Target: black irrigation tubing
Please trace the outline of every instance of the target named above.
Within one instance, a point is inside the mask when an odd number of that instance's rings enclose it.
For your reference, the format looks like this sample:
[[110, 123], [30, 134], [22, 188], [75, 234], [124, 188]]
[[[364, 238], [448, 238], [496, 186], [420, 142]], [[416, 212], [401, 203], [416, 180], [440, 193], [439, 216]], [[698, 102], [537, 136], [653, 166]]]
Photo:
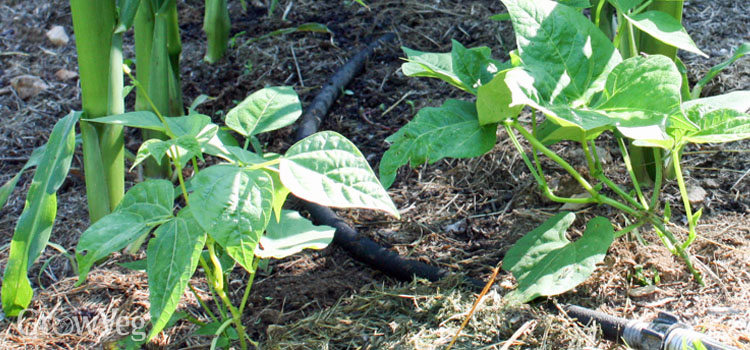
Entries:
[[[417, 260], [407, 259], [388, 249], [381, 246], [369, 238], [361, 235], [329, 208], [321, 205], [303, 200], [304, 207], [311, 215], [314, 223], [335, 227], [334, 243], [342, 247], [357, 260], [381, 271], [388, 275], [404, 281], [411, 281], [415, 276], [427, 279], [431, 281], [437, 281], [451, 274], [448, 270], [432, 266]], [[315, 133], [332, 105], [352, 79], [361, 72], [367, 59], [373, 54], [375, 50], [393, 41], [396, 37], [394, 33], [388, 33], [380, 37], [354, 56], [330, 78], [301, 116], [301, 121], [295, 136], [295, 142]], [[478, 281], [471, 281], [472, 284], [484, 284]]]

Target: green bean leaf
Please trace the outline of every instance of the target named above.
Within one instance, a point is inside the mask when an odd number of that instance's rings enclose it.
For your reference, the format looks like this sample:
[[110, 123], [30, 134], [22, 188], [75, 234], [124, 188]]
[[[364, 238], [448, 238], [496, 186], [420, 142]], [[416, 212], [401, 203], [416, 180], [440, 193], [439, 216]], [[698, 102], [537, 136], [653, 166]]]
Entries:
[[283, 184], [297, 197], [326, 206], [373, 209], [385, 211], [395, 217], [399, 217], [397, 209], [375, 175], [367, 161], [355, 145], [340, 134], [330, 131], [324, 131], [312, 135], [296, 143], [289, 148], [279, 165], [280, 177]]
[[446, 101], [440, 108], [434, 108], [430, 107], [421, 109], [414, 119], [386, 140], [392, 144], [383, 157], [380, 164], [380, 177], [386, 187], [390, 186], [394, 181], [398, 168], [409, 163], [413, 167], [426, 163], [432, 164], [444, 158], [467, 158], [479, 156], [491, 150], [496, 141], [497, 124], [481, 126], [478, 120], [477, 111], [473, 103], [452, 99]]
[[249, 96], [243, 101], [228, 112], [225, 121], [226, 125], [230, 128], [243, 136], [248, 137], [265, 132], [275, 130], [289, 125], [298, 119], [302, 112], [300, 101], [296, 93], [292, 87], [286, 86], [280, 87], [269, 87], [255, 92]]
[[329, 226], [315, 226], [307, 219], [301, 216], [298, 212], [289, 210], [283, 210], [280, 221], [271, 220], [266, 230], [266, 234], [261, 237], [260, 244], [256, 251], [256, 255], [261, 258], [271, 258], [280, 259], [297, 253], [305, 249], [322, 249], [328, 246], [333, 240], [336, 229]]
[[197, 223], [190, 212], [189, 206], [179, 212], [177, 217], [161, 225], [154, 233], [154, 237], [149, 242], [147, 249], [149, 294], [151, 321], [153, 326], [149, 334], [149, 339], [159, 333], [167, 324], [178, 305], [180, 298], [197, 266], [201, 252], [205, 244], [206, 234]]
[[249, 272], [253, 272], [254, 253], [260, 239], [271, 217], [274, 190], [272, 180], [264, 170], [250, 170], [227, 164], [218, 164], [203, 170], [191, 179], [192, 186], [195, 190], [190, 198], [193, 215], [202, 228], [236, 261]]
[[[547, 0], [526, 1], [522, 0], [502, 0], [511, 16], [515, 31], [519, 57], [531, 79], [531, 85], [535, 88], [538, 102], [552, 103], [556, 101], [566, 102], [575, 107], [588, 103], [595, 94], [603, 89], [607, 75], [621, 60], [621, 56], [606, 36], [576, 9]], [[514, 104], [527, 104], [522, 101], [516, 101], [514, 96]]]
[[508, 70], [504, 70], [496, 75], [489, 83], [481, 86], [478, 89], [476, 105], [478, 116], [478, 120], [480, 125], [496, 124], [504, 120], [518, 116], [524, 106], [518, 105], [510, 107], [512, 100], [512, 93], [505, 82], [505, 78]]
[[508, 295], [508, 299], [526, 302], [540, 296], [548, 296], [560, 294], [572, 289], [587, 279], [593, 272], [597, 264], [602, 261], [614, 238], [614, 230], [608, 219], [601, 217], [594, 217], [588, 224], [583, 236], [574, 242], [567, 240], [565, 233], [575, 219], [575, 214], [568, 212], [562, 212], [551, 218], [521, 238], [506, 254], [502, 266], [504, 270], [512, 272], [518, 283], [518, 287]]
[[682, 50], [690, 52], [706, 57], [709, 56], [698, 48], [680, 22], [669, 14], [661, 11], [647, 11], [630, 17], [624, 13], [625, 18], [633, 24], [637, 28], [662, 42]]
[[154, 227], [172, 218], [172, 210], [174, 191], [172, 184], [166, 180], [148, 180], [136, 185], [127, 192], [121, 202], [115, 210], [90, 226], [81, 236], [76, 247], [76, 258], [79, 270], [79, 278], [77, 285], [82, 284], [94, 263], [99, 260], [118, 250], [122, 249], [135, 240], [151, 231]]

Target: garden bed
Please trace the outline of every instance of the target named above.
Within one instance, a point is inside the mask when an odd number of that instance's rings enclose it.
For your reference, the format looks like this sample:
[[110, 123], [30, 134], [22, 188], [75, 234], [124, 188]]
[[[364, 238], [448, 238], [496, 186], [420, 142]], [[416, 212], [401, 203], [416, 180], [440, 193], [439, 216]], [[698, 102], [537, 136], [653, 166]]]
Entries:
[[[371, 11], [348, 1], [295, 1], [283, 22], [280, 10], [270, 19], [262, 7], [241, 8], [239, 2], [230, 2], [236, 46], [216, 66], [201, 62], [205, 47], [201, 30], [203, 1], [178, 1], [183, 42], [182, 76], [186, 103], [203, 93], [216, 98], [201, 105], [199, 111], [220, 120], [221, 112], [265, 85], [293, 85], [306, 107], [331, 74], [359, 49], [385, 32], [396, 32], [398, 42], [379, 49], [334, 105], [321, 129], [335, 130], [351, 139], [375, 168], [387, 146], [385, 138], [409, 121], [422, 106], [437, 106], [450, 97], [467, 97], [439, 81], [405, 77], [400, 71], [401, 45], [426, 51], [448, 52], [453, 37], [468, 47], [487, 45], [503, 61], [514, 45], [510, 24], [488, 20], [486, 16], [504, 11], [499, 1], [372, 1]], [[617, 316], [650, 320], [658, 310], [669, 310], [727, 344], [750, 349], [750, 175], [750, 141], [688, 148], [683, 159], [689, 185], [705, 189], [704, 213], [698, 229], [700, 236], [690, 249], [706, 279], [705, 288], [695, 283], [682, 263], [671, 255], [647, 229], [641, 231], [649, 246], [624, 237], [616, 241], [595, 274], [571, 293], [521, 306], [511, 306], [502, 301], [503, 287], [512, 285], [512, 278], [504, 271], [498, 278], [499, 288], [487, 296], [456, 346], [462, 349], [498, 348], [520, 329], [516, 342], [524, 347], [561, 349], [610, 346], [598, 337], [594, 328], [581, 328], [560, 313], [559, 305], [571, 303], [598, 309]], [[269, 348], [288, 349], [439, 349], [449, 343], [475, 299], [475, 290], [454, 277], [436, 283], [396, 281], [356, 261], [335, 245], [322, 251], [308, 252], [270, 263], [270, 273], [257, 276], [244, 318], [251, 336]], [[545, 200], [507, 137], [502, 135], [492, 152], [476, 159], [441, 161], [433, 165], [401, 170], [389, 192], [403, 215], [400, 221], [369, 211], [338, 211], [360, 233], [406, 256], [484, 281], [516, 240], [559, 210], [559, 205]], [[73, 35], [68, 1], [32, 1], [0, 4], [0, 116], [0, 184], [18, 172], [35, 147], [44, 144], [54, 123], [71, 110], [81, 110], [77, 79], [61, 80], [54, 75], [60, 69], [77, 71], [74, 42], [56, 48], [44, 36], [51, 25], [62, 25]], [[29, 275], [37, 291], [28, 313], [72, 320], [100, 314], [136, 319], [149, 315], [146, 273], [131, 271], [116, 264], [144, 257], [145, 250], [135, 257], [117, 253], [92, 270], [85, 285], [74, 287], [77, 278], [67, 259], [54, 249], [47, 249]], [[691, 80], [727, 57], [738, 44], [750, 41], [750, 5], [737, 1], [700, 1], [686, 2], [685, 25], [696, 42], [712, 58], [684, 55]], [[92, 348], [117, 340], [117, 330], [99, 326], [80, 332], [57, 332], [28, 318], [26, 322], [2, 321], [1, 348]], [[58, 193], [58, 218], [50, 240], [71, 251], [88, 224], [81, 157], [77, 152], [69, 178]], [[4, 269], [14, 225], [21, 212], [31, 176], [26, 174], [0, 214], [0, 267]], [[210, 337], [190, 335], [197, 327], [183, 320], [157, 337], [150, 348], [208, 348]], [[704, 95], [750, 89], [750, 60], [744, 59], [729, 68], [704, 89]], [[308, 22], [325, 23], [335, 34], [301, 33], [264, 39], [245, 46], [243, 42], [276, 29]], [[49, 87], [35, 96], [23, 100], [10, 86], [11, 78], [26, 74], [40, 77]], [[261, 140], [280, 152], [291, 144], [294, 128], [285, 128]], [[234, 300], [240, 300], [245, 273], [238, 267], [230, 279]], [[608, 208], [586, 208], [580, 212], [582, 218], [601, 214], [624, 226], [621, 217], [609, 215]], [[204, 317], [192, 293], [184, 296], [180, 309]], [[668, 183], [662, 192], [673, 203], [680, 201], [676, 183]], [[132, 36], [125, 35], [125, 58], [132, 57]], [[658, 275], [660, 281], [655, 288], [640, 285]], [[607, 172], [627, 178], [625, 169], [609, 168]], [[132, 136], [126, 146], [135, 153], [138, 139]], [[193, 280], [199, 289], [208, 290], [200, 275]], [[558, 149], [571, 160], [577, 157], [562, 146]], [[687, 236], [685, 227], [672, 227], [679, 236]], [[136, 182], [138, 174], [128, 173], [128, 184]], [[582, 231], [584, 220], [575, 223], [576, 232]], [[570, 179], [559, 176], [562, 190]], [[684, 213], [674, 212], [679, 226]]]

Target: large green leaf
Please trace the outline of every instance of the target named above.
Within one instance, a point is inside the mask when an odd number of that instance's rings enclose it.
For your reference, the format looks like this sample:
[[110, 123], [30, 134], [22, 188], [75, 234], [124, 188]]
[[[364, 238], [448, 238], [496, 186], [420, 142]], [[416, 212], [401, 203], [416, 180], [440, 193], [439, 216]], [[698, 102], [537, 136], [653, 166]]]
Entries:
[[34, 150], [29, 158], [20, 171], [4, 184], [0, 188], [0, 210], [4, 206], [8, 198], [14, 190], [24, 171], [37, 166], [43, 155], [45, 146], [40, 146]]
[[290, 147], [280, 162], [279, 167], [281, 181], [293, 194], [300, 198], [326, 206], [341, 207], [350, 207], [381, 210], [399, 218], [397, 209], [373, 172], [367, 161], [355, 145], [340, 134], [330, 131], [324, 131], [312, 135], [296, 143]]
[[65, 180], [70, 166], [75, 147], [75, 134], [74, 129], [76, 122], [80, 119], [81, 113], [74, 111], [56, 123], [45, 147], [27, 195], [24, 209], [17, 222], [11, 243], [9, 257], [4, 273], [2, 289], [2, 305], [6, 315], [15, 316], [29, 305], [33, 292], [27, 276], [27, 271], [40, 254], [48, 242], [56, 214], [56, 192]]
[[147, 233], [155, 226], [172, 218], [172, 206], [174, 195], [174, 190], [171, 182], [164, 180], [148, 180], [132, 187], [125, 195], [121, 203], [111, 214], [107, 215], [92, 225], [82, 234], [76, 247], [76, 259], [78, 263], [79, 275], [78, 285], [84, 282], [88, 273], [95, 262], [124, 247]]
[[275, 130], [292, 124], [301, 115], [302, 111], [300, 102], [296, 93], [292, 87], [283, 86], [281, 87], [269, 87], [255, 92], [249, 96], [243, 101], [228, 112], [225, 121], [226, 125], [233, 130], [246, 137], [252, 136], [264, 132]]
[[398, 168], [408, 163], [413, 167], [426, 163], [433, 163], [446, 157], [455, 158], [466, 158], [479, 156], [491, 150], [496, 141], [496, 124], [480, 126], [474, 104], [469, 102], [457, 100], [447, 100], [440, 108], [424, 108], [419, 111], [414, 119], [386, 140], [393, 143], [383, 156], [380, 165], [380, 177], [386, 187], [391, 185], [395, 178]]
[[478, 88], [476, 104], [478, 119], [480, 125], [496, 124], [506, 119], [517, 117], [524, 106], [518, 105], [510, 107], [512, 100], [512, 94], [505, 82], [505, 78], [508, 70], [504, 70], [496, 75], [488, 84], [483, 85]]
[[206, 234], [197, 223], [187, 207], [182, 210], [177, 217], [161, 225], [154, 233], [154, 237], [149, 242], [147, 250], [148, 267], [147, 265], [151, 322], [153, 326], [148, 337], [150, 339], [161, 331], [169, 321], [176, 308], [189, 280], [196, 268], [206, 239]]
[[322, 249], [328, 246], [332, 242], [336, 229], [329, 226], [315, 226], [307, 219], [301, 216], [298, 212], [289, 210], [282, 210], [281, 220], [278, 222], [271, 220], [266, 229], [266, 234], [261, 237], [260, 244], [256, 251], [256, 255], [261, 258], [271, 258], [280, 259], [297, 253], [305, 249]]
[[642, 31], [662, 42], [680, 49], [706, 57], [709, 57], [698, 48], [680, 22], [671, 15], [661, 11], [648, 11], [632, 16], [624, 15], [633, 25]]
[[620, 63], [609, 73], [600, 98], [590, 107], [585, 106], [575, 107], [563, 103], [551, 104], [537, 101], [536, 91], [531, 85], [534, 79], [525, 70], [518, 68], [509, 71], [506, 78], [514, 100], [524, 100], [529, 104], [544, 113], [553, 122], [562, 128], [557, 129], [548, 125], [543, 128], [541, 137], [548, 143], [562, 139], [580, 141], [592, 139], [602, 132], [616, 127], [626, 136], [639, 140], [647, 140], [657, 142], [669, 142], [669, 138], [664, 131], [670, 114], [680, 105], [680, 76], [674, 63], [664, 56], [633, 57]]
[[565, 232], [575, 219], [575, 213], [563, 212], [551, 218], [519, 240], [506, 254], [503, 263], [503, 269], [512, 272], [518, 283], [518, 288], [510, 293], [508, 297], [524, 303], [540, 296], [549, 296], [564, 293], [586, 280], [593, 272], [597, 263], [601, 262], [614, 238], [614, 231], [612, 225], [605, 217], [595, 217], [589, 222], [583, 236], [574, 242], [570, 242], [565, 236]]
[[539, 102], [551, 103], [560, 99], [569, 103], [574, 107], [588, 102], [594, 94], [602, 90], [607, 75], [621, 60], [620, 55], [607, 37], [578, 11], [570, 7], [547, 0], [528, 1], [524, 0], [503, 0], [510, 14], [515, 31], [520, 60], [532, 78], [533, 85], [538, 91]]
[[738, 112], [743, 113], [750, 112], [750, 90], [743, 91], [735, 91], [720, 95], [696, 99], [684, 102], [682, 105], [683, 110], [687, 110], [697, 105], [703, 105], [712, 109], [732, 109]]
[[681, 75], [672, 60], [664, 56], [656, 55], [647, 57], [633, 57], [622, 62], [610, 73], [607, 79], [602, 99], [593, 108], [604, 112], [609, 118], [610, 122], [628, 137], [638, 140], [669, 141], [664, 130], [669, 116], [680, 104]]
[[688, 119], [697, 125], [699, 130], [687, 134], [684, 138], [685, 142], [700, 143], [719, 143], [730, 142], [750, 138], [750, 115], [731, 109], [724, 109], [712, 110], [696, 106], [686, 111]]
[[274, 190], [272, 180], [263, 170], [250, 170], [227, 164], [218, 164], [203, 170], [191, 179], [194, 191], [190, 198], [193, 215], [203, 229], [224, 248], [226, 252], [248, 271], [253, 271], [254, 252], [262, 234], [270, 220], [271, 214]]

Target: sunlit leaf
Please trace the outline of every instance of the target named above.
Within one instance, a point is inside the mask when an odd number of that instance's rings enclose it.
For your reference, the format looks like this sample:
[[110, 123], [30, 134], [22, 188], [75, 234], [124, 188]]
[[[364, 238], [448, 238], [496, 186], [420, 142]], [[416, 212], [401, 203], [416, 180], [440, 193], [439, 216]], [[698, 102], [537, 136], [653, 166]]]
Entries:
[[274, 190], [272, 180], [268, 174], [261, 170], [250, 170], [227, 164], [218, 164], [205, 169], [192, 178], [192, 186], [195, 190], [190, 198], [193, 215], [202, 228], [242, 266], [248, 271], [253, 271], [254, 252], [262, 234], [271, 217]]
[[225, 121], [226, 125], [243, 136], [248, 137], [265, 132], [275, 130], [289, 125], [296, 121], [302, 113], [301, 106], [297, 95], [292, 87], [284, 86], [280, 87], [269, 87], [255, 92], [249, 96], [243, 101], [228, 112]]
[[283, 184], [297, 197], [326, 206], [341, 207], [349, 207], [381, 210], [399, 218], [397, 209], [371, 169], [367, 161], [355, 145], [340, 134], [330, 131], [324, 131], [312, 135], [296, 143], [289, 148], [279, 165], [280, 176]]
[[305, 249], [322, 249], [328, 246], [332, 242], [335, 232], [335, 228], [328, 226], [315, 226], [307, 219], [301, 216], [298, 212], [289, 210], [283, 210], [280, 221], [271, 220], [266, 230], [266, 234], [260, 238], [260, 245], [256, 251], [256, 255], [261, 258], [271, 258], [280, 259], [297, 253]]
[[709, 57], [698, 48], [679, 21], [667, 13], [660, 11], [647, 11], [633, 16], [624, 15], [633, 25], [642, 31], [662, 42], [682, 50], [690, 52], [706, 57]]

